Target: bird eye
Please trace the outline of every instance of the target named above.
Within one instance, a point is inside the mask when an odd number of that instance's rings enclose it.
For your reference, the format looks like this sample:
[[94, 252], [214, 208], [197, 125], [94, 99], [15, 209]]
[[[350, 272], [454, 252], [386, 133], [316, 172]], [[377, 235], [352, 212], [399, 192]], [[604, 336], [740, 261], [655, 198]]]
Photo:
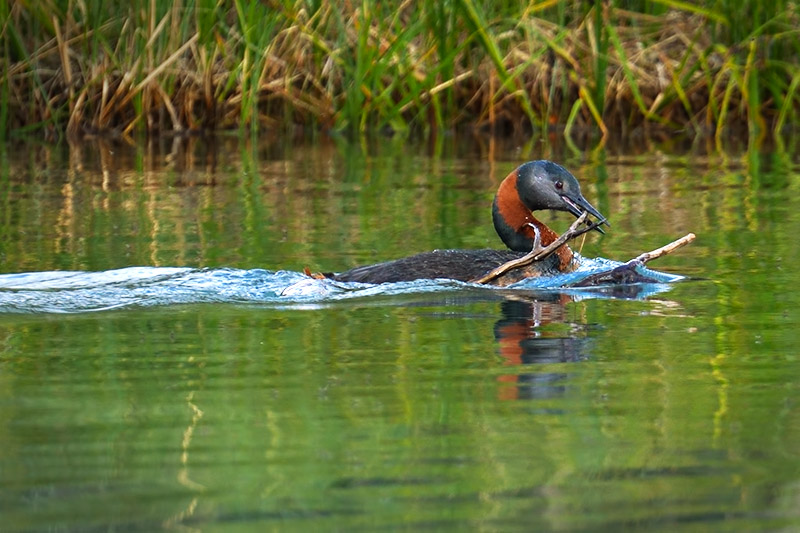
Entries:
[[555, 183], [555, 187], [559, 190], [563, 189], [563, 183], [561, 180], [557, 180]]

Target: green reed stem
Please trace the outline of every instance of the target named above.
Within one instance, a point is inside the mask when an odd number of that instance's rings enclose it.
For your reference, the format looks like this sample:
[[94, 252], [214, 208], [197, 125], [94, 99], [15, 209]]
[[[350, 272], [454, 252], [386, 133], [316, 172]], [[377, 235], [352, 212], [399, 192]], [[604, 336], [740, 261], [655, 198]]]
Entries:
[[770, 2], [651, 0], [596, 3], [561, 1], [530, 3], [459, 0], [431, 3], [405, 1], [336, 3], [326, 0], [235, 0], [230, 4], [213, 0], [133, 0], [129, 3], [46, 0], [0, 4], [0, 135], [39, 128], [57, 135], [69, 127], [76, 131], [157, 132], [174, 129], [249, 129], [300, 124], [315, 129], [335, 129], [363, 134], [373, 129], [437, 131], [492, 120], [521, 131], [554, 123], [573, 133], [578, 126], [605, 129], [607, 124], [653, 124], [669, 128], [706, 123], [718, 132], [733, 125], [747, 125], [751, 136], [780, 131], [800, 119], [800, 100], [797, 89], [800, 77], [800, 16], [789, 0]]

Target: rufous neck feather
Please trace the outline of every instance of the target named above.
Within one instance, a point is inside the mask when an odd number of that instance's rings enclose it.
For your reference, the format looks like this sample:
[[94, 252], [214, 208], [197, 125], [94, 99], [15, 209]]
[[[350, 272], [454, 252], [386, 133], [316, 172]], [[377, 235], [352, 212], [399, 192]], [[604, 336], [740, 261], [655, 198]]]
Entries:
[[[506, 245], [513, 250], [522, 251], [530, 251], [533, 245], [536, 231], [530, 225], [534, 226], [539, 230], [541, 241], [541, 246], [547, 246], [557, 239], [558, 235], [545, 224], [536, 218], [523, 203], [517, 190], [517, 172], [514, 171], [506, 177], [500, 185], [493, 205], [493, 217], [496, 231]], [[572, 253], [568, 246], [564, 245], [558, 251], [562, 270], [572, 261]]]

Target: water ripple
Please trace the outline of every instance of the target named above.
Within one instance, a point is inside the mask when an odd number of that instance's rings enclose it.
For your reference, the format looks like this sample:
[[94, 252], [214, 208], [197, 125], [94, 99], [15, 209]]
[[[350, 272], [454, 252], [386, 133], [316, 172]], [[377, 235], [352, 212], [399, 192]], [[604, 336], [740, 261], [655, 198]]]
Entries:
[[[75, 313], [132, 307], [155, 306], [195, 303], [242, 303], [276, 305], [314, 306], [347, 299], [406, 294], [471, 290], [494, 291], [498, 289], [449, 280], [429, 280], [373, 285], [312, 279], [299, 272], [257, 269], [245, 270], [228, 268], [206, 269], [175, 267], [129, 267], [99, 272], [60, 271], [20, 273], [0, 275], [0, 313]], [[583, 260], [583, 265], [577, 272], [546, 278], [531, 278], [502, 290], [534, 292], [550, 291], [569, 292], [577, 298], [596, 297], [643, 298], [669, 289], [669, 284], [684, 278], [647, 269], [640, 269], [659, 282], [637, 285], [623, 292], [611, 291], [606, 288], [577, 289], [568, 287], [590, 274], [617, 266], [621, 263], [603, 259]]]

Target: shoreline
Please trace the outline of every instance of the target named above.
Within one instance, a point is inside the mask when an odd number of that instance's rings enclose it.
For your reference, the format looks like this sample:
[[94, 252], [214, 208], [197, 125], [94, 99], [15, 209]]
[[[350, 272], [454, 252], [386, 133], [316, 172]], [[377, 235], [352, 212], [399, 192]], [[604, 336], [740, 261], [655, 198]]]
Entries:
[[550, 131], [569, 139], [586, 133], [602, 138], [652, 130], [718, 138], [733, 130], [753, 140], [780, 136], [798, 121], [800, 73], [796, 40], [797, 15], [783, 2], [775, 2], [767, 23], [751, 31], [745, 41], [735, 41], [736, 16], [749, 17], [747, 13], [715, 11], [703, 6], [683, 6], [691, 11], [651, 7], [649, 13], [613, 8], [615, 2], [582, 10], [573, 3], [558, 2], [550, 8], [487, 7], [463, 0], [452, 9], [407, 2], [350, 6], [321, 2], [315, 11], [303, 4], [267, 6], [257, 0], [242, 1], [240, 11], [200, 3], [191, 8], [159, 0], [136, 0], [127, 7], [98, 7], [94, 13], [61, 12], [47, 1], [34, 8], [14, 2], [0, 36], [6, 52], [0, 82], [0, 137], [32, 131], [53, 137], [157, 135], [218, 131], [332, 131], [360, 134], [375, 132], [433, 135], [466, 127], [512, 135], [530, 131]]

